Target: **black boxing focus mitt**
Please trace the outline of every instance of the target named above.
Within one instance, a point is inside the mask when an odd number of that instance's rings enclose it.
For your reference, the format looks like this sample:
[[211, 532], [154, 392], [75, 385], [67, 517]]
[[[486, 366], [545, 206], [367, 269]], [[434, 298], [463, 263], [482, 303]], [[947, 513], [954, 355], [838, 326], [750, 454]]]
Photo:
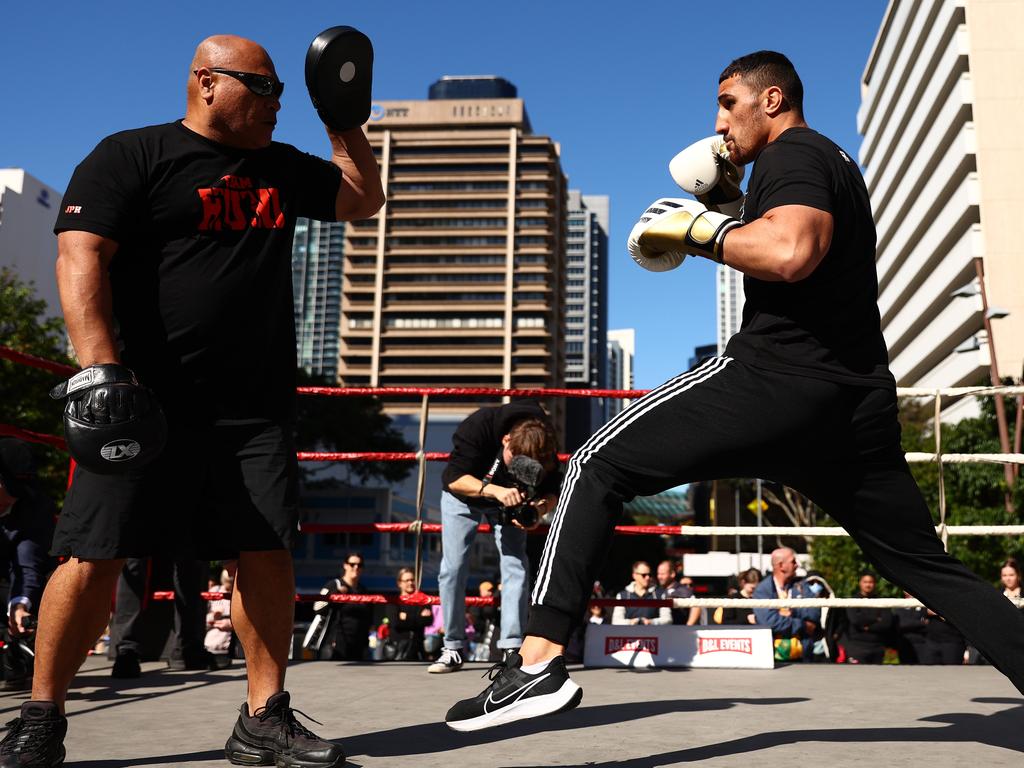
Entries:
[[134, 373], [128, 368], [119, 364], [103, 364], [87, 367], [50, 391], [50, 396], [55, 399], [67, 399], [64, 414], [65, 439], [70, 454], [81, 467], [97, 474], [115, 474], [127, 472], [146, 465], [159, 456], [165, 444], [167, 433], [166, 419], [153, 393], [140, 385]]
[[305, 62], [305, 80], [312, 102], [324, 124], [335, 131], [343, 131], [363, 125], [370, 116], [373, 55], [372, 44], [366, 35], [349, 26], [336, 26], [321, 32], [312, 42], [307, 52]]

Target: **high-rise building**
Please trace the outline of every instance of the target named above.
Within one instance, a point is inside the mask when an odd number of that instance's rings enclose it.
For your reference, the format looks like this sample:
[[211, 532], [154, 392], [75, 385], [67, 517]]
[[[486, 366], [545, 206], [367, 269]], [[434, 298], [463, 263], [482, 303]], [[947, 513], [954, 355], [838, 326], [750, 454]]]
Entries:
[[742, 312], [745, 298], [742, 273], [723, 264], [716, 266], [717, 293], [716, 298], [717, 354], [723, 354], [729, 340], [740, 328], [742, 321]]
[[34, 282], [36, 296], [46, 301], [50, 317], [62, 315], [55, 275], [55, 264], [57, 256], [57, 242], [53, 229], [62, 196], [61, 192], [43, 183], [22, 169], [0, 169], [0, 267], [9, 267], [21, 282]]
[[[863, 72], [858, 127], [864, 138], [859, 155], [876, 220], [880, 311], [892, 372], [902, 386], [954, 386], [988, 381], [991, 357], [978, 274], [982, 272], [999, 374], [1020, 377], [1024, 350], [1024, 262], [1020, 257], [1020, 211], [1024, 204], [1024, 101], [1016, 73], [1024, 72], [1024, 3], [992, 0], [891, 0]], [[970, 401], [960, 401], [964, 415], [976, 406]]]
[[[634, 369], [635, 347], [635, 329], [619, 329], [607, 331], [608, 340], [607, 344], [608, 354], [608, 388], [630, 390], [635, 388]], [[614, 417], [629, 403], [630, 399], [608, 399], [608, 418]]]
[[[380, 165], [388, 202], [373, 219], [350, 224], [345, 235], [339, 377], [348, 386], [469, 386], [511, 388], [555, 387], [564, 385], [564, 302], [566, 189], [557, 143], [548, 137], [533, 134], [522, 99], [511, 98], [394, 100], [374, 103], [367, 134]], [[460, 402], [436, 400], [431, 409], [466, 412], [484, 399], [477, 397]], [[418, 412], [418, 403], [388, 405], [390, 413]], [[553, 402], [556, 424], [564, 418], [561, 403]]]
[[292, 272], [298, 365], [309, 373], [335, 380], [338, 372], [338, 336], [341, 311], [341, 295], [344, 222], [323, 222], [299, 217], [297, 221], [292, 251]]
[[[567, 262], [565, 306], [565, 384], [571, 388], [604, 388], [607, 380], [607, 275], [609, 212], [609, 197], [584, 195], [578, 190], [569, 190], [566, 256]], [[591, 398], [569, 398], [566, 402], [566, 449], [572, 451], [579, 447], [607, 419], [605, 399]]]

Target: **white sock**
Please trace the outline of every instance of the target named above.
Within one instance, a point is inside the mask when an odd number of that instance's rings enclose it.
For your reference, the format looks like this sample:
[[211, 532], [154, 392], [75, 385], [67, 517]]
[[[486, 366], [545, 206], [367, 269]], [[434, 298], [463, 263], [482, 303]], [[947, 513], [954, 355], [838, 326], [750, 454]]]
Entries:
[[521, 671], [532, 675], [540, 672], [547, 668], [551, 660], [552, 659], [547, 660], [530, 665], [525, 665], [521, 667]]

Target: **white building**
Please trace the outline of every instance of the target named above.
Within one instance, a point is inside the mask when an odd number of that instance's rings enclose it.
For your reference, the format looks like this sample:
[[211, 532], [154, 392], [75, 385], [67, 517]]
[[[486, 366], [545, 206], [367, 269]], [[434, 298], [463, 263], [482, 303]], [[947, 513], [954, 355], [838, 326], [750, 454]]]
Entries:
[[[634, 389], [635, 329], [608, 330], [608, 389]], [[607, 400], [609, 409], [608, 418], [614, 417], [629, 403], [630, 399], [612, 399]]]
[[716, 279], [717, 283], [716, 306], [717, 344], [718, 355], [722, 355], [730, 338], [739, 331], [742, 320], [742, 312], [745, 298], [742, 273], [721, 263], [716, 268]]
[[[1021, 376], [1024, 353], [1024, 262], [1021, 258], [1021, 211], [1024, 201], [1020, 180], [1024, 171], [1024, 93], [1019, 82], [1024, 63], [1024, 2], [993, 0], [891, 0], [862, 76], [862, 99], [857, 125], [864, 138], [859, 157], [872, 202], [878, 237], [879, 308], [893, 372], [900, 386], [952, 386], [988, 382], [990, 357], [976, 270], [982, 266], [1000, 376]], [[975, 405], [964, 401], [960, 408], [965, 416]]]
[[22, 282], [34, 282], [37, 297], [46, 300], [51, 316], [61, 316], [61, 311], [55, 276], [55, 263], [57, 255], [57, 242], [53, 230], [62, 196], [61, 192], [43, 183], [22, 169], [0, 169], [0, 267], [10, 267]]

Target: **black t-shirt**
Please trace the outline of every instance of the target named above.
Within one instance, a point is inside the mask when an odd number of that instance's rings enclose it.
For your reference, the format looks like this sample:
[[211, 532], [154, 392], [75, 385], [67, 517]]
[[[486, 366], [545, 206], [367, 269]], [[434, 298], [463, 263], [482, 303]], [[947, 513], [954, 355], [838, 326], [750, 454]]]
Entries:
[[[465, 474], [482, 480], [494, 467], [495, 471], [490, 482], [503, 487], [514, 487], [514, 481], [502, 460], [502, 439], [517, 422], [530, 418], [538, 418], [547, 421], [547, 415], [536, 401], [523, 400], [497, 407], [484, 407], [471, 414], [459, 425], [453, 436], [453, 447], [442, 477], [444, 489], [465, 503], [476, 506], [499, 507], [499, 502], [491, 497], [465, 496], [452, 492], [449, 485]], [[538, 490], [539, 495], [556, 493], [560, 485], [560, 471], [554, 470], [545, 473]], [[557, 456], [552, 459], [557, 463]]]
[[155, 390], [170, 416], [206, 422], [288, 418], [294, 410], [296, 360], [290, 261], [296, 216], [333, 221], [341, 171], [331, 163], [276, 141], [264, 149], [244, 150], [219, 144], [191, 131], [181, 121], [117, 133], [103, 140], [76, 169], [63, 199], [54, 232], [81, 229], [119, 242], [110, 270], [114, 316], [124, 364], [134, 369], [141, 382]]
[[867, 189], [858, 168], [841, 148], [810, 128], [791, 128], [765, 147], [756, 158], [748, 188], [743, 219], [749, 223], [775, 207], [801, 204], [831, 213], [835, 225], [830, 248], [811, 276], [794, 283], [764, 281], [748, 276], [744, 278], [745, 301], [741, 329], [727, 344], [726, 355], [754, 366], [853, 384], [893, 386], [877, 303], [878, 286], [875, 265], [876, 236]]

